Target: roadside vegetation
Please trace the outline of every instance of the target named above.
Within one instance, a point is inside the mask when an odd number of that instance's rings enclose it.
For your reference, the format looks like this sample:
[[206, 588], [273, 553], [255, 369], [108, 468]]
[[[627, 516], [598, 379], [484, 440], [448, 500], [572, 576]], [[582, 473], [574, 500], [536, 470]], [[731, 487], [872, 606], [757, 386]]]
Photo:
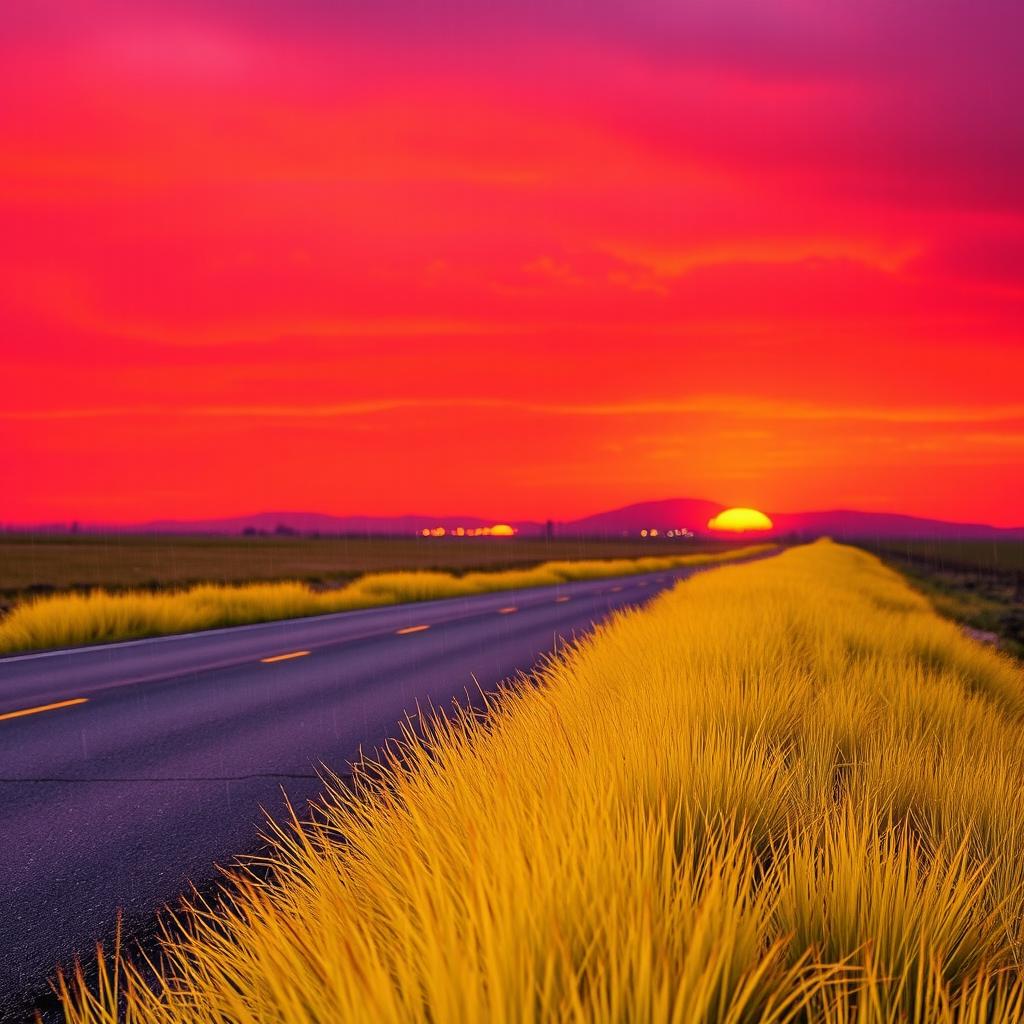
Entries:
[[303, 582], [318, 586], [335, 586], [370, 572], [414, 570], [465, 572], [527, 567], [554, 560], [626, 558], [675, 555], [727, 550], [735, 541], [622, 538], [618, 539], [513, 537], [460, 538], [361, 536], [322, 537], [274, 535], [67, 534], [0, 531], [0, 603], [12, 604], [26, 596], [70, 590], [167, 589], [202, 583]]
[[0, 622], [0, 653], [80, 645], [178, 633], [418, 601], [454, 597], [651, 572], [716, 563], [754, 555], [773, 549], [771, 544], [728, 548], [720, 551], [671, 556], [625, 559], [548, 561], [532, 568], [494, 572], [449, 573], [420, 571], [367, 574], [337, 589], [316, 591], [300, 582], [250, 584], [245, 586], [200, 585], [181, 590], [160, 592], [130, 591], [115, 593], [99, 590], [39, 597], [16, 604]]
[[977, 639], [997, 646], [1020, 659], [1024, 659], [1024, 541], [999, 541], [995, 542], [929, 540], [892, 542], [873, 548], [888, 564], [898, 569], [909, 578], [914, 586], [928, 597], [940, 613], [961, 623]]
[[808, 1022], [1009, 1024], [1024, 1019], [1024, 745], [1024, 677], [1014, 661], [969, 639], [870, 553], [820, 541], [765, 560], [699, 575], [641, 610], [621, 614], [530, 680], [519, 680], [492, 698], [485, 716], [464, 711], [432, 719], [381, 758], [358, 767], [353, 785], [332, 784], [313, 821], [274, 830], [270, 864], [236, 872], [229, 897], [181, 911], [149, 975], [123, 957], [109, 958], [91, 989], [72, 979], [59, 983], [68, 1024], [269, 1024], [313, 1021], [438, 1022]]

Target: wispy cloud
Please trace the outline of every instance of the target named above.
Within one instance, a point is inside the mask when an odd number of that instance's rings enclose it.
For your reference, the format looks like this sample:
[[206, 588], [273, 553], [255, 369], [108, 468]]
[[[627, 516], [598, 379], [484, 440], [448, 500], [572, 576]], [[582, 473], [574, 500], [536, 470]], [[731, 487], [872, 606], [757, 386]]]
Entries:
[[[215, 418], [291, 419], [326, 419], [380, 415], [402, 410], [465, 409], [560, 417], [647, 417], [689, 415], [727, 416], [739, 420], [820, 421], [853, 421], [869, 423], [940, 425], [1002, 423], [1024, 420], [1024, 405], [907, 407], [816, 404], [801, 401], [787, 402], [740, 395], [709, 395], [670, 400], [587, 403], [522, 401], [500, 398], [432, 397], [401, 397], [319, 404], [253, 404], [137, 405], [20, 410], [0, 410], [0, 419], [19, 421], [84, 419], [178, 415]], [[972, 434], [972, 438], [1006, 438], [1001, 434]]]

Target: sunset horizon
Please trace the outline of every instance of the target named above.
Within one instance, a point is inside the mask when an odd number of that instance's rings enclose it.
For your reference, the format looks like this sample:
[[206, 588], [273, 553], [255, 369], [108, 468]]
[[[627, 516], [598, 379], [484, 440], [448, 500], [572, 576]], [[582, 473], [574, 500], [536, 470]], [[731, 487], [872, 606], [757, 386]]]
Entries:
[[15, 0], [0, 18], [0, 920], [0, 1020], [100, 1024], [738, 1024], [1022, 1024], [1024, 1010], [1024, 72], [1020, 0]]
[[[0, 530], [19, 531], [50, 530], [63, 531], [144, 530], [150, 527], [157, 532], [196, 531], [231, 532], [260, 524], [258, 532], [272, 532], [275, 527], [299, 533], [410, 533], [427, 537], [432, 531], [422, 523], [442, 523], [449, 532], [460, 524], [466, 525], [466, 537], [476, 537], [492, 531], [483, 524], [501, 527], [511, 522], [515, 534], [541, 535], [552, 528], [577, 532], [593, 519], [605, 523], [593, 532], [639, 535], [642, 527], [633, 523], [636, 510], [653, 510], [678, 505], [716, 508], [714, 514], [682, 515], [679, 523], [709, 536], [765, 531], [771, 534], [808, 531], [804, 521], [811, 517], [827, 517], [810, 532], [827, 535], [829, 520], [841, 525], [843, 516], [864, 517], [864, 522], [877, 522], [884, 532], [892, 532], [894, 524], [901, 524], [895, 534], [912, 538], [920, 533], [953, 537], [972, 529], [1024, 536], [1024, 516], [1001, 523], [981, 519], [957, 520], [896, 510], [857, 508], [755, 509], [710, 499], [678, 496], [626, 503], [615, 507], [588, 508], [578, 515], [559, 515], [556, 511], [540, 515], [492, 515], [484, 505], [451, 510], [397, 506], [395, 510], [375, 513], [291, 507], [233, 510], [222, 514], [151, 518], [136, 520], [92, 520], [74, 516], [29, 522], [0, 521]], [[723, 512], [753, 513], [769, 520], [769, 524], [720, 527], [712, 522]], [[852, 535], [848, 526], [838, 525], [837, 533]], [[657, 513], [650, 521], [657, 523], [664, 521]], [[870, 536], [870, 527], [864, 527], [864, 536]], [[399, 526], [407, 520], [413, 525]]]
[[591, 7], [439, 4], [430, 18], [399, 2], [390, 16], [340, 5], [146, 0], [132, 5], [47, 0], [19, 10], [0, 38], [0, 88], [13, 97], [0, 146], [3, 170], [0, 347], [7, 378], [0, 418], [4, 521], [199, 519], [285, 505], [376, 516], [417, 505], [470, 508], [486, 500], [506, 518], [571, 517], [679, 491], [766, 509], [852, 508], [1011, 526], [1024, 506], [1023, 195], [1024, 168], [1013, 122], [1024, 98], [1010, 43], [1021, 17], [1003, 5], [943, 7], [922, 33], [913, 13], [871, 4], [828, 10], [796, 0], [677, 8], [602, 2]]

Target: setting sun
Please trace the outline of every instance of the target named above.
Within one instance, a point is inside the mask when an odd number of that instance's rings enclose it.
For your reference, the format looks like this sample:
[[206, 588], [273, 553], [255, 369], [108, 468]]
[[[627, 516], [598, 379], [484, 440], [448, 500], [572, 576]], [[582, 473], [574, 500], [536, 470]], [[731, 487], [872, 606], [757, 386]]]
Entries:
[[773, 525], [772, 520], [764, 514], [754, 509], [742, 507], [727, 509], [719, 513], [708, 521], [707, 525], [709, 529], [713, 530], [733, 532], [759, 531], [772, 529]]

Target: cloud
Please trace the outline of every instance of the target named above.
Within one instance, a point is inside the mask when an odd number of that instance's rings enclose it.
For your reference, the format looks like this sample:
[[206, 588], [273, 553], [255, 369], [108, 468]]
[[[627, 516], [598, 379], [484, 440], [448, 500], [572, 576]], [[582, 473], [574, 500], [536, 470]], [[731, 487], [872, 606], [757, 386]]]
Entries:
[[1015, 234], [967, 234], [947, 242], [941, 242], [919, 256], [913, 263], [913, 269], [921, 273], [938, 275], [964, 281], [1024, 292], [1024, 226]]
[[[199, 404], [168, 406], [159, 404], [24, 410], [0, 409], [0, 419], [20, 421], [178, 415], [214, 418], [292, 419], [330, 419], [384, 414], [401, 410], [460, 409], [572, 418], [631, 418], [704, 415], [740, 420], [879, 423], [918, 425], [941, 425], [1007, 423], [1024, 420], [1024, 404], [999, 406], [901, 407], [863, 406], [772, 400], [757, 396], [729, 395], [700, 395], [673, 401], [573, 402], [544, 402], [495, 398], [471, 398], [454, 395], [439, 397], [399, 397], [328, 403], [276, 404]], [[741, 432], [741, 436], [767, 437], [765, 431]]]
[[[950, 509], [975, 501], [1020, 508], [1024, 474], [929, 474], [887, 436], [951, 451], [963, 437], [1019, 437], [1021, 227], [1024, 220], [1024, 86], [1018, 52], [1024, 9], [1008, 0], [871, 0], [833, 4], [810, 0], [491, 0], [357, 0], [40, 0], [13, 5], [0, 40], [0, 89], [8, 100], [0, 153], [0, 348], [9, 377], [0, 478], [22, 477], [25, 508], [59, 481], [138, 505], [170, 485], [193, 502], [215, 492], [227, 504], [281, 458], [274, 486], [316, 488], [379, 507], [398, 485], [429, 496], [481, 486], [513, 503], [526, 487], [562, 487], [564, 500], [601, 506], [610, 487], [674, 489], [680, 475], [709, 495], [740, 465], [765, 465], [782, 505], [820, 494], [892, 494]], [[663, 429], [693, 441], [662, 459], [654, 479], [632, 441]], [[822, 472], [822, 449], [860, 452], [858, 467]], [[426, 422], [440, 438], [428, 452], [408, 443]], [[321, 471], [330, 459], [345, 462], [336, 484]], [[1018, 443], [985, 446], [1019, 462]], [[150, 465], [167, 480], [134, 481]]]

